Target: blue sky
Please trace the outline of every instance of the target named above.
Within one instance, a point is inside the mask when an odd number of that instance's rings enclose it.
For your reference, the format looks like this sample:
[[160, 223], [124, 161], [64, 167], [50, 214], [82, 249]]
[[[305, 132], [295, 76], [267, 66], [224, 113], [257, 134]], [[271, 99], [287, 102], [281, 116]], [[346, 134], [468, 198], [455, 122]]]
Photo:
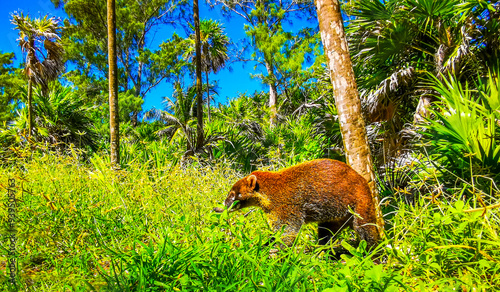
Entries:
[[[16, 41], [18, 36], [10, 21], [11, 17], [10, 14], [15, 11], [21, 11], [25, 14], [27, 13], [32, 17], [37, 17], [46, 15], [64, 18], [65, 14], [61, 9], [56, 10], [50, 0], [19, 0], [15, 1], [7, 0], [3, 0], [0, 9], [0, 51], [4, 53], [13, 51], [16, 55], [16, 64], [23, 61], [23, 57]], [[257, 90], [265, 90], [266, 88], [259, 79], [251, 79], [250, 73], [254, 74], [259, 72], [254, 71], [254, 64], [245, 64], [238, 62], [231, 65], [231, 72], [228, 68], [222, 69], [219, 73], [210, 75], [210, 81], [218, 80], [219, 90], [219, 95], [216, 99], [216, 102], [226, 103], [228, 99], [235, 98], [241, 93], [252, 93]], [[208, 18], [220, 21], [226, 29], [226, 33], [233, 43], [238, 44], [241, 39], [245, 38], [244, 29], [244, 22], [238, 17], [233, 17], [229, 20], [223, 17], [222, 13], [217, 9], [209, 10], [204, 1], [200, 0], [200, 18]], [[162, 108], [162, 97], [172, 95], [172, 84], [163, 82], [152, 90], [146, 97], [143, 109], [147, 110], [153, 107]], [[152, 42], [158, 44], [168, 39], [175, 30], [172, 28], [167, 28], [159, 31]], [[298, 20], [293, 27], [300, 25], [299, 29], [304, 25], [306, 25], [305, 21]], [[178, 34], [184, 35], [182, 28], [178, 28]]]

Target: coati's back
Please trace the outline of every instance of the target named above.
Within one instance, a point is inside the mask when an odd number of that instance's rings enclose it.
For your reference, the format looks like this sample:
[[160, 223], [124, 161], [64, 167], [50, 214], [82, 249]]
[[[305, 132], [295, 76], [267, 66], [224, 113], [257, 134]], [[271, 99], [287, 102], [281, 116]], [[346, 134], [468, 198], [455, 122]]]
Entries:
[[[317, 222], [328, 221], [332, 218], [341, 218], [349, 214], [349, 209], [354, 210], [358, 207], [373, 207], [370, 190], [366, 180], [345, 163], [329, 159], [318, 159], [287, 168], [277, 172], [265, 172], [257, 171], [252, 173], [258, 178], [261, 193], [268, 194], [272, 203], [279, 205], [299, 205], [306, 216], [305, 222]], [[282, 211], [287, 212], [286, 206]]]

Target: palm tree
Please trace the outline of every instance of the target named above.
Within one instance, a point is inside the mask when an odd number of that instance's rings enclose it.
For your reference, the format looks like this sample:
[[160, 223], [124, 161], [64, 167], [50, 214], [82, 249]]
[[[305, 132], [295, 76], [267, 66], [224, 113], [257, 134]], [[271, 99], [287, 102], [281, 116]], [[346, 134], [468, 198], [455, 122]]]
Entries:
[[[92, 119], [90, 117], [91, 108], [85, 105], [84, 101], [77, 95], [73, 88], [58, 86], [51, 87], [48, 93], [43, 93], [40, 88], [33, 89], [33, 100], [34, 102], [33, 113], [36, 123], [33, 133], [33, 138], [37, 141], [42, 141], [59, 149], [67, 148], [71, 144], [81, 148], [87, 146], [96, 151], [98, 138], [94, 128]], [[17, 132], [25, 127], [28, 121], [25, 113], [25, 109], [20, 111], [18, 118], [14, 122], [12, 127]], [[26, 90], [21, 90], [21, 95], [27, 95]]]
[[28, 136], [31, 136], [33, 128], [33, 116], [32, 101], [33, 85], [40, 85], [43, 93], [47, 92], [49, 82], [58, 78], [59, 74], [64, 70], [64, 63], [62, 60], [64, 50], [60, 41], [59, 33], [62, 27], [59, 25], [59, 21], [54, 17], [48, 18], [48, 15], [42, 18], [32, 19], [27, 15], [25, 17], [22, 12], [13, 12], [11, 22], [19, 32], [19, 36], [18, 41], [22, 51], [26, 54], [24, 73], [28, 79], [28, 92], [27, 96], [28, 116]]
[[203, 143], [204, 136], [203, 129], [203, 104], [202, 77], [201, 44], [200, 22], [199, 15], [199, 11], [198, 0], [193, 0], [193, 13], [195, 33], [195, 54], [196, 79], [197, 99], [197, 135], [196, 150], [202, 147]]
[[290, 16], [299, 14], [303, 16], [303, 13], [309, 14], [314, 8], [311, 1], [286, 1], [252, 0], [238, 1], [230, 0], [208, 0], [209, 5], [221, 5], [224, 13], [232, 13], [245, 21], [245, 31], [251, 39], [252, 44], [256, 50], [256, 54], [261, 55], [255, 59], [260, 64], [265, 66], [267, 74], [263, 79], [264, 83], [269, 86], [268, 104], [271, 112], [270, 123], [273, 127], [277, 121], [278, 82], [277, 71], [279, 67], [274, 57], [275, 52], [280, 51], [280, 46], [276, 46], [278, 38], [281, 38], [283, 23], [291, 20]]
[[[193, 155], [196, 151], [200, 151], [206, 144], [218, 137], [204, 137], [204, 145], [197, 145], [197, 138], [194, 129], [195, 117], [197, 117], [197, 113], [195, 112], [198, 108], [197, 103], [197, 90], [196, 85], [190, 87], [184, 91], [179, 81], [174, 84], [174, 92], [172, 98], [164, 97], [164, 102], [166, 105], [164, 110], [154, 109], [154, 108], [145, 113], [145, 118], [160, 121], [164, 123], [165, 127], [159, 130], [156, 134], [161, 137], [167, 136], [170, 141], [174, 140], [177, 136], [182, 135], [187, 141], [185, 156]], [[213, 87], [206, 90], [209, 91], [213, 91]]]
[[110, 118], [110, 140], [111, 162], [112, 167], [118, 167], [120, 161], [119, 154], [119, 120], [118, 97], [118, 83], [116, 39], [116, 23], [115, 0], [107, 0], [108, 42], [108, 52], [109, 74], [108, 78], [109, 82], [109, 96]]
[[356, 171], [366, 179], [372, 192], [373, 200], [377, 214], [377, 219], [379, 235], [383, 237], [383, 220], [379, 205], [378, 194], [375, 182], [375, 175], [372, 166], [371, 156], [366, 133], [365, 124], [361, 110], [361, 103], [357, 87], [344, 30], [343, 21], [341, 13], [339, 1], [335, 0], [315, 0], [321, 36], [327, 61], [330, 71], [330, 76], [333, 87], [335, 102], [337, 107], [343, 141], [348, 163]]
[[380, 122], [370, 136], [370, 140], [382, 144], [373, 155], [382, 161], [400, 154], [412, 136], [414, 125], [420, 123], [430, 116], [428, 107], [435, 99], [436, 93], [429, 85], [431, 75], [441, 79], [441, 75], [452, 74], [460, 80], [474, 82], [476, 74], [486, 75], [489, 67], [498, 65], [500, 33], [497, 20], [500, 14], [500, 4], [491, 4], [492, 1], [458, 0], [409, 0], [405, 1], [393, 0], [380, 1], [376, 0], [354, 0], [346, 4], [347, 12], [351, 17], [347, 32], [356, 75], [367, 120], [371, 122]]
[[196, 86], [189, 87], [185, 93], [180, 84], [181, 83], [177, 82], [174, 85], [174, 93], [172, 98], [164, 97], [165, 110], [153, 109], [145, 113], [145, 117], [163, 122], [167, 126], [157, 132], [158, 136], [168, 136], [170, 141], [180, 134], [184, 135], [187, 141], [187, 152], [192, 152], [194, 149], [196, 144], [196, 140], [192, 138], [193, 134], [193, 126], [196, 107]]
[[[210, 123], [210, 95], [208, 90], [209, 88], [209, 73], [211, 72], [216, 73], [225, 66], [226, 62], [229, 58], [228, 53], [229, 38], [225, 35], [223, 26], [219, 22], [209, 19], [200, 20], [201, 48], [201, 64], [202, 72], [206, 73], [208, 116], [208, 120]], [[194, 43], [195, 35], [190, 35], [190, 46], [186, 52], [185, 57], [188, 59], [193, 60], [195, 48]]]

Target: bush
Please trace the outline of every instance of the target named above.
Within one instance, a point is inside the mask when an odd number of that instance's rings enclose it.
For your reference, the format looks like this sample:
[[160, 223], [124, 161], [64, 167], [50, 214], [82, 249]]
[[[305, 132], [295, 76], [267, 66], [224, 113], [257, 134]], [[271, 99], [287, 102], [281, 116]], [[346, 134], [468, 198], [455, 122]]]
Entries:
[[463, 85], [451, 76], [443, 81], [435, 80], [434, 89], [439, 93], [437, 106], [432, 110], [435, 119], [428, 119], [428, 124], [424, 126], [425, 130], [421, 131], [431, 149], [431, 154], [438, 162], [452, 173], [463, 179], [470, 179], [471, 171], [477, 175], [492, 175], [498, 183], [500, 179], [500, 145], [498, 141], [500, 133], [500, 128], [498, 124], [500, 120], [500, 97], [499, 92], [500, 84], [498, 73], [489, 75], [486, 84], [480, 81], [477, 89], [469, 89], [467, 84]]

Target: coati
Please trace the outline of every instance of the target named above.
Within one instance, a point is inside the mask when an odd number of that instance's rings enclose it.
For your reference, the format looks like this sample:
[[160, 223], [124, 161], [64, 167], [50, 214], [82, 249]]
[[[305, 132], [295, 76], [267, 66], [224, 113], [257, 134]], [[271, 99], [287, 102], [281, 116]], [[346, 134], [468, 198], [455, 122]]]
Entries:
[[[235, 201], [239, 201], [231, 210], [237, 210], [252, 206], [260, 207], [266, 213], [270, 224], [275, 232], [285, 226], [283, 241], [288, 245], [292, 244], [301, 227], [304, 223], [317, 222], [319, 244], [326, 244], [336, 234], [345, 227], [349, 226], [357, 232], [360, 238], [367, 241], [368, 246], [372, 246], [379, 241], [379, 235], [376, 224], [376, 213], [369, 186], [365, 179], [344, 162], [328, 159], [318, 159], [293, 166], [277, 172], [256, 171], [236, 182], [231, 189], [224, 203], [227, 208], [231, 207]], [[222, 212], [223, 208], [213, 208], [217, 212]]]

